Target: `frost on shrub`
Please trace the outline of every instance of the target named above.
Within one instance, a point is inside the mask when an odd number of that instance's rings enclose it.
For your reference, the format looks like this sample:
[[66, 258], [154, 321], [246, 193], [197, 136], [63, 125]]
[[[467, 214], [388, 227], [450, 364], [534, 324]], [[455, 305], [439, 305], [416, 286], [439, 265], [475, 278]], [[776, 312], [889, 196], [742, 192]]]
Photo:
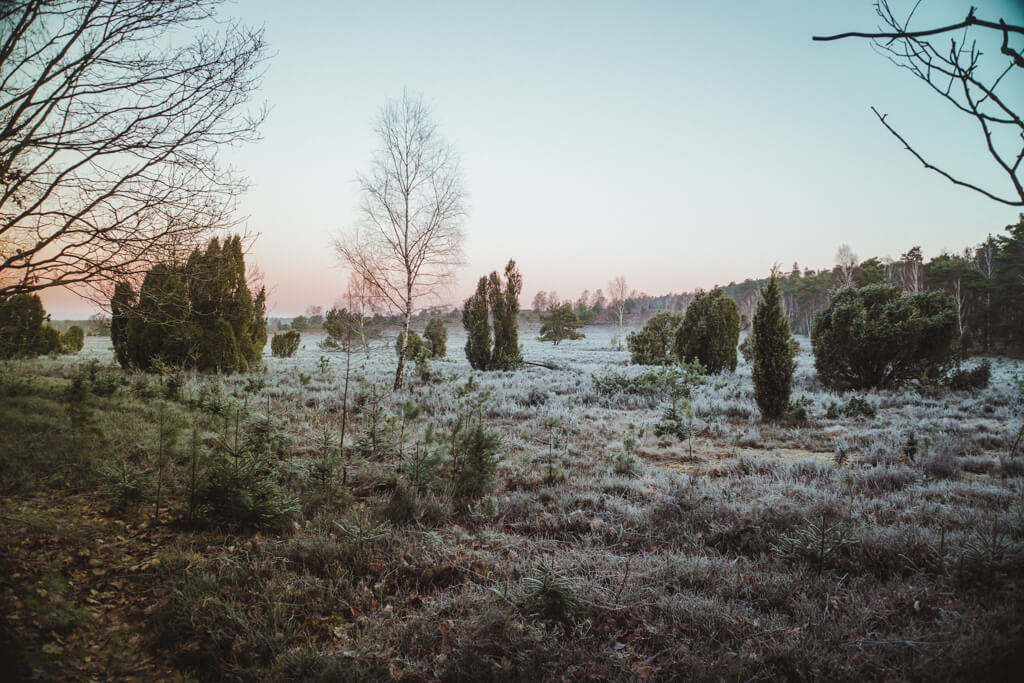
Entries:
[[984, 388], [988, 386], [991, 376], [991, 363], [988, 359], [984, 359], [969, 370], [959, 366], [951, 371], [944, 381], [949, 388], [956, 391], [965, 391]]
[[951, 298], [942, 292], [932, 291], [908, 293], [890, 285], [871, 285], [861, 288], [844, 287], [832, 294], [828, 307], [815, 316], [812, 332], [812, 345], [819, 379], [828, 387], [838, 389], [890, 388], [908, 380], [939, 377], [952, 359], [956, 338], [956, 308]]
[[457, 497], [478, 498], [490, 491], [493, 486], [501, 442], [498, 432], [488, 429], [479, 415], [460, 415], [450, 422], [448, 431], [444, 438], [447, 449], [447, 465], [453, 492]]
[[851, 397], [844, 403], [841, 404], [831, 401], [826, 411], [826, 417], [830, 419], [838, 419], [841, 417], [846, 417], [850, 418], [863, 417], [869, 419], [874, 419], [878, 411], [873, 404], [868, 401], [866, 397], [856, 395]]
[[689, 395], [693, 388], [704, 383], [704, 367], [698, 362], [646, 371], [634, 376], [619, 372], [610, 369], [601, 374], [592, 375], [594, 390], [602, 397], [609, 398], [619, 395], [635, 395], [653, 399], [659, 399], [671, 396], [678, 392], [682, 391]]
[[947, 443], [937, 443], [922, 462], [922, 467], [926, 475], [935, 478], [953, 478], [960, 475], [961, 467], [952, 448]]

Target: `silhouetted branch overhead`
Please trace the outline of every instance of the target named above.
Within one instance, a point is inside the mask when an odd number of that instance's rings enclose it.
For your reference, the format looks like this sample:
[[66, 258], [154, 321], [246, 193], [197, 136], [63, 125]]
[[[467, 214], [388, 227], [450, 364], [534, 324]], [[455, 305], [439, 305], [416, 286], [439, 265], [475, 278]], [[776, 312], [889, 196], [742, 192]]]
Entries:
[[[1013, 206], [1024, 206], [1024, 186], [1020, 174], [1024, 150], [1024, 121], [1020, 111], [1021, 95], [1024, 91], [1024, 54], [1010, 44], [1010, 38], [1024, 35], [1024, 27], [1006, 23], [1002, 18], [997, 21], [978, 19], [972, 6], [963, 21], [935, 28], [910, 30], [910, 22], [921, 0], [916, 3], [905, 20], [897, 19], [887, 0], [880, 0], [874, 5], [886, 29], [875, 32], [849, 32], [826, 36], [814, 36], [815, 41], [828, 41], [846, 38], [868, 38], [894, 64], [909, 71], [929, 86], [933, 92], [976, 121], [983, 139], [985, 151], [1010, 186], [999, 191], [982, 183], [963, 179], [959, 174], [929, 160], [887, 121], [887, 117], [871, 107], [882, 124], [928, 169], [940, 174], [954, 184], [971, 189], [994, 201]], [[976, 39], [968, 40], [969, 29], [998, 33], [1001, 40], [1000, 54], [1010, 57], [1009, 63], [992, 74], [981, 74], [982, 51]], [[948, 50], [931, 44], [924, 38], [954, 34], [949, 40]]]
[[265, 112], [245, 110], [260, 81], [265, 49], [262, 31], [215, 19], [222, 0], [15, 0], [0, 7], [0, 295], [58, 286], [101, 287], [113, 280], [134, 279], [157, 262], [181, 259], [216, 231], [234, 226], [236, 197], [248, 186], [246, 180], [217, 161], [221, 146], [254, 140]]

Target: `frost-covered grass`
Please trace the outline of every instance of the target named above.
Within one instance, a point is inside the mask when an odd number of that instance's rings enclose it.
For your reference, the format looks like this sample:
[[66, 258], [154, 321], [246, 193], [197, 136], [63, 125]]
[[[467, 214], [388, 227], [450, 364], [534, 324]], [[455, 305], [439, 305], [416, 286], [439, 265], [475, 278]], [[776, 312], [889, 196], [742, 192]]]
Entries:
[[[393, 393], [394, 335], [375, 341], [369, 355], [353, 353], [344, 453], [321, 469], [320, 433], [340, 434], [345, 356], [317, 348], [318, 335], [307, 334], [293, 359], [264, 357], [264, 370], [245, 376], [202, 377], [153, 378], [112, 368], [109, 343], [90, 337], [80, 357], [5, 363], [0, 388], [2, 494], [27, 501], [38, 490], [82, 492], [110, 505], [112, 514], [138, 516], [152, 506], [158, 416], [176, 414], [185, 426], [168, 469], [165, 513], [158, 523], [180, 526], [187, 499], [189, 430], [194, 425], [207, 456], [237, 423], [244, 434], [264, 423], [275, 436], [273, 482], [297, 503], [290, 525], [257, 533], [236, 528], [203, 527], [202, 545], [190, 526], [182, 526], [178, 543], [163, 549], [153, 586], [160, 603], [147, 622], [158, 653], [199, 679], [335, 680], [702, 679], [990, 679], [1008, 675], [1020, 665], [1024, 552], [1024, 467], [1006, 454], [1022, 415], [1015, 362], [994, 358], [992, 384], [979, 392], [889, 391], [857, 394], [874, 409], [874, 417], [831, 413], [856, 395], [828, 392], [815, 379], [808, 339], [803, 338], [793, 394], [806, 408], [806, 420], [761, 424], [746, 364], [691, 388], [692, 438], [654, 435], [668, 400], [651, 368], [630, 366], [628, 353], [613, 346], [614, 327], [585, 328], [586, 339], [554, 346], [537, 342], [535, 324], [520, 331], [524, 359], [557, 367], [526, 366], [514, 372], [475, 373], [464, 359], [462, 330], [449, 328], [447, 359], [431, 361], [426, 381], [408, 364], [405, 388]], [[477, 414], [501, 440], [493, 481], [479, 498], [454, 496], [444, 438], [457, 418]], [[90, 396], [90, 415], [75, 437], [64, 391], [94, 358], [98, 374], [124, 381], [110, 396]], [[127, 507], [112, 504], [109, 465], [126, 453], [137, 472], [141, 498]], [[613, 373], [654, 393], [598, 392], [594, 380]], [[381, 448], [368, 447], [374, 397], [380, 399]]]

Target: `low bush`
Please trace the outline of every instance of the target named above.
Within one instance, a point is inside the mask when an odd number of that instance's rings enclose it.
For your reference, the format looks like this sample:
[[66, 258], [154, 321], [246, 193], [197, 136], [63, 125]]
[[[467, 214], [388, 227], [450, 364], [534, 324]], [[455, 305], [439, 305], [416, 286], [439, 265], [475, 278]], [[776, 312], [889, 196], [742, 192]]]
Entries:
[[851, 397], [845, 402], [840, 404], [832, 401], [826, 411], [826, 416], [830, 419], [838, 419], [842, 417], [853, 418], [861, 417], [869, 419], [875, 419], [877, 412], [875, 406], [865, 397], [856, 395]]
[[75, 354], [81, 351], [84, 346], [85, 335], [83, 329], [76, 325], [72, 325], [60, 336], [60, 346], [63, 353], [71, 354]]
[[656, 370], [649, 370], [633, 376], [609, 369], [601, 375], [596, 374], [592, 375], [593, 386], [597, 393], [603, 397], [611, 397], [618, 394], [628, 394], [649, 397], [664, 397], [680, 391], [687, 393], [694, 387], [704, 383], [704, 369], [699, 361], [679, 366], [671, 366]]
[[296, 330], [291, 330], [284, 333], [278, 333], [274, 334], [271, 340], [271, 348], [272, 354], [276, 357], [286, 358], [294, 356], [298, 349], [301, 341], [301, 334]]
[[951, 447], [945, 443], [937, 443], [922, 461], [922, 467], [925, 474], [934, 478], [954, 478], [960, 475], [962, 467]]
[[674, 360], [672, 352], [676, 331], [683, 320], [683, 315], [672, 311], [661, 311], [648, 320], [641, 330], [630, 333], [627, 337], [627, 344], [631, 357], [631, 363], [646, 365], [663, 365], [670, 364]]
[[984, 359], [969, 370], [959, 366], [952, 370], [943, 381], [953, 391], [965, 391], [982, 389], [988, 386], [991, 376], [991, 363], [988, 359]]
[[818, 377], [827, 387], [839, 389], [889, 388], [911, 380], [940, 377], [952, 358], [956, 340], [956, 308], [950, 296], [938, 291], [907, 293], [894, 286], [879, 284], [861, 288], [845, 287], [831, 295], [828, 307], [815, 316], [812, 331], [812, 343]]

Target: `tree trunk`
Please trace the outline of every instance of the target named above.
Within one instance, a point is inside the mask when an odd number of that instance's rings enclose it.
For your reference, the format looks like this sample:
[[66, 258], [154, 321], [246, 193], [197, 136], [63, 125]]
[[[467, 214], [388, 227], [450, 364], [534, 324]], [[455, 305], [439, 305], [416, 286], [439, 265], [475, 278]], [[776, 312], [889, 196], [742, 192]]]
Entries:
[[407, 290], [406, 306], [404, 316], [404, 333], [400, 351], [393, 389], [397, 390], [402, 387], [404, 367], [409, 343], [411, 325], [412, 303], [412, 290], [411, 280]]

